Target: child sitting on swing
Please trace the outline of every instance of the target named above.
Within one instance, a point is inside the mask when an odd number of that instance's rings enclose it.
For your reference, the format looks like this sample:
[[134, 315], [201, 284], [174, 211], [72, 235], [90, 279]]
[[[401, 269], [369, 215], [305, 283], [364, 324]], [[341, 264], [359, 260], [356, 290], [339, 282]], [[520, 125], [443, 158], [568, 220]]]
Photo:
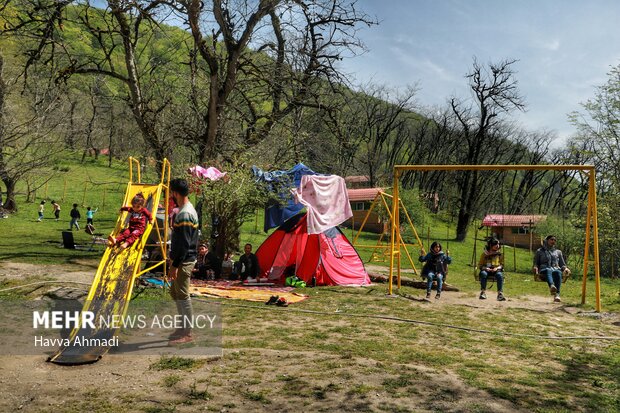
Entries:
[[503, 257], [500, 248], [501, 248], [500, 243], [497, 239], [492, 238], [488, 242], [483, 253], [481, 254], [478, 266], [480, 269], [479, 275], [481, 286], [481, 291], [479, 299], [487, 299], [486, 294], [487, 280], [489, 275], [494, 275], [497, 285], [497, 301], [505, 301], [506, 299], [503, 294], [503, 283], [504, 279], [503, 274]]
[[139, 193], [132, 199], [131, 206], [123, 206], [120, 210], [121, 212], [128, 211], [130, 216], [128, 228], [122, 231], [116, 238], [111, 235], [108, 238], [108, 243], [110, 247], [120, 244], [121, 249], [125, 249], [131, 246], [145, 231], [147, 223], [152, 222], [153, 218], [149, 210], [144, 207], [145, 203], [145, 199], [141, 192]]
[[427, 278], [427, 282], [426, 299], [430, 299], [432, 286], [435, 280], [437, 283], [437, 292], [435, 298], [438, 299], [440, 298], [443, 285], [443, 281], [445, 277], [445, 265], [452, 262], [451, 257], [445, 254], [442, 250], [441, 244], [437, 242], [433, 242], [431, 245], [429, 254], [425, 254], [423, 249], [419, 258], [419, 261], [425, 263], [422, 270], [422, 276]]

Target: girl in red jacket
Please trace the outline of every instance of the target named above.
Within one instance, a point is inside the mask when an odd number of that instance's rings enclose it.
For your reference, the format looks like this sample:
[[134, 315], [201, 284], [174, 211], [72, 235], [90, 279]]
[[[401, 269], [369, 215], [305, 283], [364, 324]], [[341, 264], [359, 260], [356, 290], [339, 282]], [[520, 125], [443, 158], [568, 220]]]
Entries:
[[125, 206], [120, 209], [121, 212], [128, 211], [130, 216], [128, 228], [122, 231], [116, 238], [111, 235], [108, 238], [109, 246], [119, 245], [123, 249], [130, 247], [144, 232], [148, 223], [152, 221], [152, 216], [149, 210], [144, 207], [145, 199], [141, 193], [138, 193], [132, 200], [132, 207]]

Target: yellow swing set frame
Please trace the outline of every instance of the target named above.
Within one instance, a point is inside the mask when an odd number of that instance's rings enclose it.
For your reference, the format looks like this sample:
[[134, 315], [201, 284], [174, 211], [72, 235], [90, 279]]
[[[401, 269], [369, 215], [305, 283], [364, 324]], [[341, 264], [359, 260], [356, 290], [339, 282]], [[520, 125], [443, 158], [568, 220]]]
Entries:
[[[588, 183], [588, 193], [585, 240], [583, 263], [582, 292], [581, 303], [586, 304], [586, 292], [588, 271], [590, 263], [594, 266], [595, 282], [595, 306], [596, 312], [601, 312], [600, 289], [600, 268], [599, 245], [596, 194], [596, 174], [595, 167], [591, 165], [396, 165], [393, 170], [393, 197], [399, 199], [399, 181], [401, 173], [405, 171], [434, 171], [438, 170], [449, 171], [470, 171], [499, 170], [505, 171], [514, 170], [540, 170], [563, 171], [578, 170], [587, 175]], [[401, 287], [401, 240], [399, 227], [400, 213], [400, 203], [392, 202], [390, 245], [390, 267], [388, 281], [388, 294], [393, 295], [393, 284], [394, 272], [396, 271], [397, 289]], [[590, 260], [590, 247], [594, 259]], [[594, 245], [590, 246], [592, 237]]]

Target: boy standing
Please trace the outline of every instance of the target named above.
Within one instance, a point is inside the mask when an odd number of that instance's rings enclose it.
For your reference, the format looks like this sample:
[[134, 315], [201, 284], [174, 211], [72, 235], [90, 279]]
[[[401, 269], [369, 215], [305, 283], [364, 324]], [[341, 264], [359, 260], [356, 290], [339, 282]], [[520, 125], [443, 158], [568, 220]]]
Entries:
[[73, 207], [73, 208], [70, 212], [70, 216], [71, 218], [69, 231], [72, 231], [73, 227], [74, 225], [79, 232], [80, 227], [79, 226], [78, 221], [81, 217], [80, 213], [78, 209], [78, 204], [74, 202]]
[[179, 209], [174, 219], [170, 253], [171, 265], [167, 276], [172, 282], [170, 293], [176, 304], [178, 313], [184, 318], [184, 328], [178, 328], [170, 337], [169, 345], [174, 345], [188, 343], [193, 341], [191, 327], [185, 326], [185, 320], [193, 320], [193, 310], [189, 292], [191, 274], [196, 262], [199, 224], [198, 216], [188, 197], [189, 193], [189, 187], [187, 181], [183, 179], [175, 179], [170, 182], [170, 191]]

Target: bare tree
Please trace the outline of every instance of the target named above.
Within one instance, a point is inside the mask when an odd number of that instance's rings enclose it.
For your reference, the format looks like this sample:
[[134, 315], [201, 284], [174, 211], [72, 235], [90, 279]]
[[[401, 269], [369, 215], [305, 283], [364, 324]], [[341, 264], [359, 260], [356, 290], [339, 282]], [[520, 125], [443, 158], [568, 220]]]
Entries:
[[[467, 105], [455, 98], [451, 99], [450, 106], [456, 118], [462, 138], [463, 148], [460, 163], [477, 165], [487, 161], [489, 155], [496, 151], [497, 133], [504, 120], [503, 116], [514, 110], [525, 110], [524, 98], [519, 93], [514, 71], [512, 66], [517, 60], [505, 60], [496, 64], [491, 63], [486, 67], [482, 66], [474, 58], [473, 69], [466, 77], [473, 96], [473, 103]], [[459, 241], [465, 240], [469, 223], [475, 214], [480, 195], [480, 173], [476, 171], [464, 171], [458, 179], [459, 199], [459, 209], [456, 233]]]
[[606, 83], [596, 88], [595, 96], [583, 104], [586, 113], [575, 112], [571, 114], [571, 121], [578, 128], [579, 134], [577, 141], [580, 141], [582, 146], [588, 147], [594, 150], [600, 166], [601, 179], [614, 180], [616, 185], [620, 185], [619, 179], [620, 175], [620, 65], [612, 68], [608, 74], [608, 78]]
[[[164, 7], [163, 0], [141, 1], [108, 0], [106, 9], [94, 8], [89, 0], [6, 0], [19, 12], [15, 15], [7, 14], [4, 33], [16, 35], [25, 40], [27, 60], [25, 66], [25, 75], [35, 62], [40, 61], [53, 65], [57, 82], [65, 81], [76, 76], [86, 76], [105, 77], [118, 84], [127, 95], [127, 103], [143, 137], [159, 160], [167, 156], [172, 145], [160, 123], [161, 114], [167, 107], [174, 93], [171, 89], [163, 96], [161, 85], [180, 75], [174, 70], [166, 70], [166, 60], [149, 54], [149, 45], [156, 36], [162, 34], [155, 17]], [[66, 26], [78, 29], [93, 46], [87, 53], [77, 46], [75, 40], [69, 41], [69, 34], [63, 30]], [[164, 53], [178, 53], [177, 45]]]
[[256, 2], [247, 0], [231, 1], [214, 0], [209, 3], [198, 0], [170, 2], [186, 23], [193, 36], [196, 53], [205, 63], [204, 71], [208, 79], [209, 88], [205, 106], [199, 111], [203, 126], [195, 140], [199, 147], [199, 161], [214, 159], [223, 146], [227, 119], [232, 118], [239, 135], [243, 137], [241, 148], [256, 145], [267, 137], [274, 126], [303, 106], [320, 107], [326, 85], [336, 85], [344, 80], [335, 64], [349, 53], [353, 54], [363, 46], [355, 36], [359, 25], [371, 25], [376, 22], [355, 8], [355, 1], [343, 0], [263, 0]]
[[14, 78], [7, 81], [3, 73], [4, 59], [0, 55], [0, 178], [6, 187], [6, 199], [3, 207], [9, 211], [17, 211], [17, 205], [15, 197], [16, 186], [19, 181], [34, 176], [45, 179], [44, 174], [45, 168], [53, 164], [56, 155], [63, 150], [63, 146], [58, 144], [54, 134], [63, 120], [62, 112], [58, 107], [60, 90], [50, 88], [40, 79], [30, 82], [28, 86], [17, 93], [11, 93], [15, 82]]

